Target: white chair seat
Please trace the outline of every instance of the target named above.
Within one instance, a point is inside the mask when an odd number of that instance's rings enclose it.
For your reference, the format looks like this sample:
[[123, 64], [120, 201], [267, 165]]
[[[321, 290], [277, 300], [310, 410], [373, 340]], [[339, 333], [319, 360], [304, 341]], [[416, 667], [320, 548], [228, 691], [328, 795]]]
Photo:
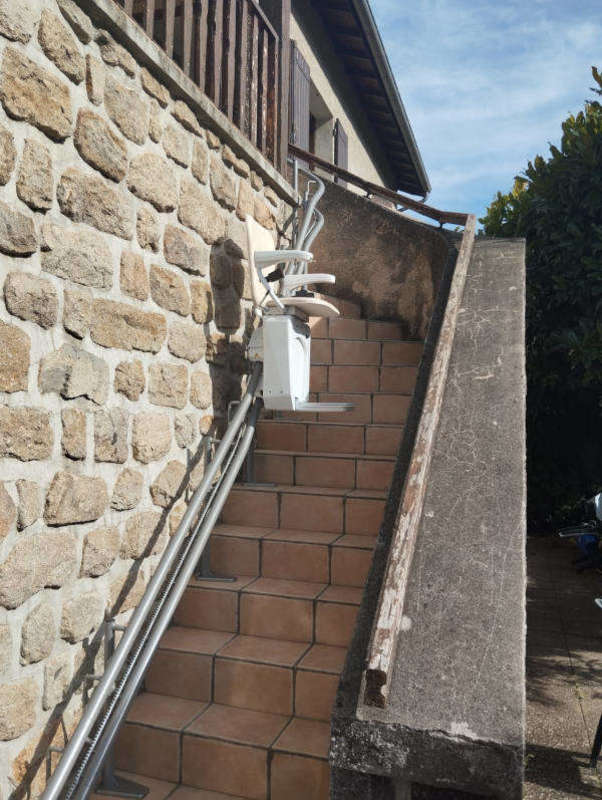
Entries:
[[[294, 307], [311, 317], [326, 317], [330, 318], [339, 316], [339, 311], [334, 305], [325, 300], [314, 297], [299, 297], [291, 296], [278, 298], [285, 307]], [[273, 308], [276, 304], [271, 299], [265, 304], [269, 308]]]

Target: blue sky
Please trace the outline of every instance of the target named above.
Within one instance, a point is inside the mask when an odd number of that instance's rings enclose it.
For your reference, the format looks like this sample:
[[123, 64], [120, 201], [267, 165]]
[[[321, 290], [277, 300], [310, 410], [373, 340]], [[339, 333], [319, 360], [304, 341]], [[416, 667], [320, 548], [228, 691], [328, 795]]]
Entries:
[[569, 3], [550, 0], [371, 0], [371, 4], [433, 188], [428, 202], [439, 207], [482, 215], [497, 190], [508, 190], [529, 159], [548, 152], [548, 142], [559, 142], [561, 120], [581, 108], [593, 83], [590, 70], [592, 64], [602, 68], [602, 7], [599, 0], [580, 0]]

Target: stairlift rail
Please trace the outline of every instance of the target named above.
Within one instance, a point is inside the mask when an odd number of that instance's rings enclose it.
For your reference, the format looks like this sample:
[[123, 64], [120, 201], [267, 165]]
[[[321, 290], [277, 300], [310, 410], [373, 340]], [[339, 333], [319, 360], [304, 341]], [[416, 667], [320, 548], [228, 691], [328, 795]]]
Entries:
[[[123, 636], [93, 694], [42, 796], [43, 800], [86, 798], [93, 785], [95, 777], [144, 674], [147, 665], [196, 566], [250, 445], [261, 400], [257, 399], [263, 365], [256, 363], [244, 395], [199, 486], [195, 491], [175, 534], [171, 539], [141, 600], [127, 626]], [[244, 422], [248, 425], [242, 434]]]

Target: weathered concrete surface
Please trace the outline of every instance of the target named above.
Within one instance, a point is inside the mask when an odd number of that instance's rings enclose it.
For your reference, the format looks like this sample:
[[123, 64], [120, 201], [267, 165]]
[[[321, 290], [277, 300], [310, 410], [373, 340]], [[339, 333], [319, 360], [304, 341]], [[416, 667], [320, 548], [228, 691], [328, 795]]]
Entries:
[[[405, 616], [407, 629], [401, 633], [387, 709], [368, 708], [361, 705], [361, 674], [387, 549], [385, 522], [360, 613], [358, 626], [343, 675], [333, 719], [332, 761], [340, 769], [391, 777], [396, 784], [411, 783], [515, 800], [521, 797], [524, 735], [525, 570], [524, 559], [525, 516], [524, 251], [523, 241], [477, 240], [471, 261], [451, 359], [446, 394], [436, 436], [424, 511], [406, 597]], [[387, 794], [371, 791], [374, 799]], [[335, 771], [333, 794], [337, 795]]]
[[402, 322], [404, 338], [424, 338], [432, 315], [435, 300], [447, 258], [447, 243], [444, 236], [435, 228], [412, 220], [326, 180], [326, 189], [318, 207], [325, 218], [325, 226], [312, 247], [315, 258], [310, 271], [335, 273], [337, 283], [328, 293], [362, 304], [362, 316], [382, 320], [390, 319]]

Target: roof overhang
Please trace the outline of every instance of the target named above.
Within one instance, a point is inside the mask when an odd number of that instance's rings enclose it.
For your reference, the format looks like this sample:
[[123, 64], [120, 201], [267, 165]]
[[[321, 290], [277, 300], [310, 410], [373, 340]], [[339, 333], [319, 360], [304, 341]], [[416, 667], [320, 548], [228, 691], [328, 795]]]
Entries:
[[417, 195], [426, 195], [430, 192], [431, 186], [380, 35], [373, 15], [368, 0], [312, 0], [312, 5], [320, 14], [342, 62], [358, 93], [361, 103], [389, 161], [391, 177], [395, 185], [390, 187]]

